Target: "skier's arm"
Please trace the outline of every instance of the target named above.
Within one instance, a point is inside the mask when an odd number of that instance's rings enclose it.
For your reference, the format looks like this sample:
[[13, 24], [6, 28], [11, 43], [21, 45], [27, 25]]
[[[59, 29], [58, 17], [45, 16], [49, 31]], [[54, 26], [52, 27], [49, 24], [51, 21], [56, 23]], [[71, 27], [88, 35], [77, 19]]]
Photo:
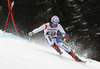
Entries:
[[29, 36], [31, 36], [45, 29], [46, 25], [47, 24], [44, 24], [38, 28], [34, 29], [33, 31], [28, 33]]
[[34, 34], [39, 32], [45, 29], [45, 24], [44, 24], [38, 28], [35, 29], [31, 32], [34, 32]]
[[67, 35], [64, 30], [62, 26], [59, 24], [59, 31], [60, 31], [62, 35], [65, 40], [67, 39]]

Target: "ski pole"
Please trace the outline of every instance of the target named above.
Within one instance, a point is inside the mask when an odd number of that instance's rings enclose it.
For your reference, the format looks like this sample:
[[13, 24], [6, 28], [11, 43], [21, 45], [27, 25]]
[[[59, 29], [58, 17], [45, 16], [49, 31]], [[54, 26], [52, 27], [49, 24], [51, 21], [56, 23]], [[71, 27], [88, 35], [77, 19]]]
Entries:
[[6, 32], [4, 29], [4, 34]]
[[[78, 51], [78, 54], [82, 57], [86, 59], [91, 63], [93, 61], [91, 61], [80, 53]], [[67, 45], [71, 48], [71, 45], [68, 43], [64, 41]]]
[[30, 42], [31, 38], [30, 40], [30, 36], [29, 35], [28, 42]]
[[78, 53], [80, 56], [85, 58], [86, 59], [91, 63], [93, 61], [91, 61], [80, 53], [78, 51]]

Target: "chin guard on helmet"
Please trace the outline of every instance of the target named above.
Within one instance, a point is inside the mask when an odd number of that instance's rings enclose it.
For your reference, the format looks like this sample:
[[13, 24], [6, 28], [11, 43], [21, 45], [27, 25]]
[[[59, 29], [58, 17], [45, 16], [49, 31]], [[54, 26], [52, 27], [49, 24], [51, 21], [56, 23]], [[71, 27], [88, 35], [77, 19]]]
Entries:
[[53, 16], [51, 19], [51, 23], [55, 25], [58, 25], [60, 20], [59, 21], [59, 17], [57, 16]]

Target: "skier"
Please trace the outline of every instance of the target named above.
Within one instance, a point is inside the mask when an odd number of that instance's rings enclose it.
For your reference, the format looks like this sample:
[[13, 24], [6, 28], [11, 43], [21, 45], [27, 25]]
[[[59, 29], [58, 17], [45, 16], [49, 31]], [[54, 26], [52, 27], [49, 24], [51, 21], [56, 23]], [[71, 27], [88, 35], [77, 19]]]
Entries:
[[[44, 34], [47, 45], [48, 44], [51, 46], [61, 55], [62, 53], [60, 49], [61, 48], [67, 52], [71, 57], [72, 55], [72, 59], [73, 58], [77, 61], [81, 61], [73, 52], [69, 47], [66, 47], [64, 43], [58, 38], [57, 34], [58, 30], [60, 31], [64, 39], [65, 42], [67, 39], [67, 35], [64, 30], [63, 28], [59, 23], [60, 21], [58, 16], [54, 16], [51, 18], [51, 22], [49, 22], [45, 24], [44, 24], [38, 28], [34, 29], [33, 31], [28, 33], [29, 36], [31, 36], [43, 30], [44, 30]], [[59, 47], [60, 47], [60, 48], [59, 49]]]

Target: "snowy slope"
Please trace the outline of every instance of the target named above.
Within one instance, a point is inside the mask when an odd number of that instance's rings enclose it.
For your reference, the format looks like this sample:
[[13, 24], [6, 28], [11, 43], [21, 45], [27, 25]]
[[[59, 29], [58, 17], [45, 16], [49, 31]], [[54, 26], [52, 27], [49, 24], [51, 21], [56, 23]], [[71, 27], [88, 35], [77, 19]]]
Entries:
[[36, 44], [33, 42], [27, 43], [29, 42], [18, 37], [8, 33], [4, 34], [1, 30], [0, 35], [0, 69], [100, 69], [100, 62], [99, 62], [92, 60], [91, 59], [92, 63], [88, 62], [85, 64], [74, 61], [74, 59], [73, 59], [66, 53], [62, 50], [63, 52], [64, 53], [60, 56], [53, 48], [40, 45]]

